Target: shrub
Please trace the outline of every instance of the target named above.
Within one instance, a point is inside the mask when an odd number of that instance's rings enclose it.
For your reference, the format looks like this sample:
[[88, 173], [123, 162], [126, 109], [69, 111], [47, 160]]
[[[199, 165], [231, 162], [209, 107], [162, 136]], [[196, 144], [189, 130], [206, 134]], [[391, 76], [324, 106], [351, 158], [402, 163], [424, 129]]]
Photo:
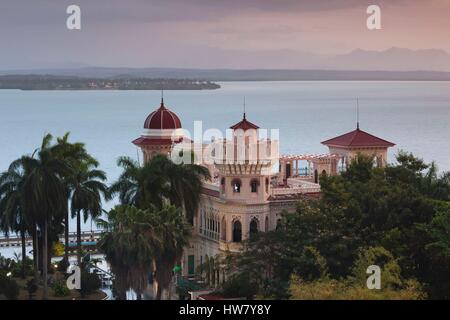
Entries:
[[82, 297], [84, 297], [89, 294], [93, 293], [101, 288], [101, 281], [98, 275], [90, 273], [86, 271], [82, 271], [81, 276], [81, 288], [79, 291]]
[[19, 287], [16, 281], [6, 275], [6, 272], [0, 272], [0, 295], [4, 295], [8, 300], [16, 300], [19, 294]]
[[64, 297], [70, 295], [70, 291], [67, 286], [65, 281], [63, 280], [58, 280], [53, 283], [51, 287], [52, 287], [53, 292], [56, 297]]
[[359, 250], [358, 257], [353, 266], [352, 271], [352, 275], [355, 282], [361, 285], [364, 285], [368, 276], [366, 272], [367, 268], [372, 265], [378, 265], [381, 269], [382, 280], [381, 282], [383, 288], [389, 288], [393, 289], [402, 288], [403, 280], [401, 276], [401, 269], [393, 255], [383, 247], [370, 247], [368, 248], [362, 248]]
[[26, 284], [26, 288], [28, 292], [30, 301], [37, 290], [38, 288], [38, 287], [34, 278], [33, 278], [29, 280], [28, 280]]
[[11, 271], [13, 266], [15, 262], [11, 259], [10, 258], [6, 258], [0, 255], [0, 271], [4, 271], [6, 272]]
[[230, 298], [246, 297], [248, 299], [252, 299], [257, 292], [257, 287], [253, 284], [248, 276], [244, 274], [240, 274], [238, 275], [234, 275], [229, 278], [222, 286], [222, 293], [225, 297]]
[[416, 280], [409, 280], [405, 281], [405, 286], [401, 289], [386, 288], [382, 290], [370, 290], [360, 284], [356, 284], [347, 279], [342, 280], [338, 280], [326, 278], [319, 279], [312, 282], [305, 282], [294, 274], [291, 278], [289, 291], [293, 300], [416, 300], [426, 298], [419, 285]]
[[[13, 260], [12, 264], [11, 265], [11, 270], [13, 274], [14, 277], [20, 277], [22, 274], [22, 265], [23, 261], [22, 260], [16, 261]], [[33, 274], [33, 260], [28, 257], [26, 257], [25, 260], [25, 275], [28, 276], [32, 276]]]

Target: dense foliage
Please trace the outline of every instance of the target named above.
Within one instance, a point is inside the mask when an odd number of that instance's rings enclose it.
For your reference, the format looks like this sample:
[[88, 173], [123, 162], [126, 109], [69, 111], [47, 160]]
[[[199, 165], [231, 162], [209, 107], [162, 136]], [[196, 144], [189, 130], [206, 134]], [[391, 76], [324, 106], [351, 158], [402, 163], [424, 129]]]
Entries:
[[[93, 157], [88, 154], [83, 143], [72, 143], [68, 141], [69, 133], [55, 140], [50, 134], [45, 135], [40, 146], [29, 155], [25, 155], [12, 162], [5, 172], [0, 173], [0, 231], [7, 233], [17, 233], [22, 239], [22, 260], [26, 261], [25, 240], [27, 236], [32, 236], [33, 252], [33, 257], [35, 284], [39, 283], [38, 278], [42, 279], [43, 289], [43, 298], [46, 299], [48, 294], [48, 273], [53, 271], [50, 264], [53, 246], [58, 240], [60, 234], [65, 233], [65, 243], [67, 248], [69, 227], [69, 211], [73, 216], [77, 216], [78, 250], [79, 257], [81, 252], [81, 214], [86, 221], [87, 217], [100, 215], [101, 211], [102, 196], [108, 196], [107, 187], [103, 183], [106, 179], [105, 174], [97, 169], [98, 163]], [[23, 279], [28, 275], [27, 262], [21, 262], [21, 275]], [[65, 249], [65, 261], [67, 265], [69, 251]]]
[[[380, 258], [374, 262], [390, 272], [382, 272], [384, 295], [365, 294], [364, 298], [422, 298], [422, 289], [429, 298], [450, 299], [450, 172], [438, 176], [436, 167], [405, 153], [400, 153], [397, 158], [398, 163], [384, 168], [374, 168], [371, 159], [360, 155], [341, 176], [321, 176], [322, 196], [320, 200], [305, 200], [300, 202], [296, 213], [284, 213], [279, 228], [274, 231], [259, 234], [246, 242], [244, 253], [236, 257], [234, 274], [231, 278], [244, 277], [248, 286], [253, 287], [256, 294], [266, 297], [288, 298], [291, 294], [295, 298], [306, 297], [292, 286], [301, 282], [304, 289], [327, 286], [332, 298], [340, 289], [347, 293], [343, 296], [350, 298], [365, 288], [366, 273], [360, 274], [370, 265], [367, 256], [365, 264], [361, 260], [361, 254], [377, 251]], [[360, 276], [355, 278], [355, 273], [358, 268]], [[385, 280], [390, 277], [391, 282], [388, 286]]]
[[18, 299], [17, 298], [19, 294], [19, 286], [16, 281], [9, 276], [7, 272], [0, 270], [0, 300], [2, 300], [2, 296], [7, 299], [10, 300]]
[[115, 208], [108, 213], [108, 222], [99, 220], [100, 224], [107, 230], [102, 239], [100, 247], [105, 254], [115, 275], [114, 284], [117, 298], [124, 299], [126, 290], [132, 288], [140, 299], [148, 283], [149, 275], [153, 276], [156, 283], [156, 298], [161, 299], [162, 291], [168, 289], [173, 276], [172, 270], [176, 263], [181, 260], [183, 249], [188, 243], [192, 228], [186, 222], [192, 222], [200, 201], [203, 180], [210, 178], [208, 169], [202, 166], [191, 164], [175, 164], [165, 155], [156, 155], [141, 166], [136, 162], [127, 157], [119, 158], [118, 165], [122, 167], [123, 171], [117, 181], [112, 184], [109, 191], [112, 196], [117, 195], [122, 205]]
[[141, 166], [135, 161], [127, 157], [120, 157], [117, 164], [124, 169], [118, 180], [112, 184], [110, 190], [112, 195], [118, 195], [122, 204], [133, 205], [142, 209], [146, 209], [155, 206], [162, 209], [163, 204], [167, 202], [183, 210], [186, 217], [191, 222], [197, 210], [200, 199], [202, 187], [202, 180], [210, 178], [208, 169], [202, 166], [191, 164], [176, 164], [170, 160], [167, 156], [161, 155], [156, 155], [152, 159]]
[[190, 233], [190, 226], [186, 222], [180, 211], [173, 206], [165, 205], [161, 210], [154, 207], [144, 210], [128, 205], [121, 205], [111, 210], [108, 214], [108, 220], [99, 220], [100, 225], [106, 230], [99, 244], [99, 248], [106, 254], [106, 260], [111, 264], [111, 270], [115, 277], [114, 281], [116, 298], [125, 299], [126, 293], [129, 289], [133, 289], [139, 300], [148, 284], [148, 276], [153, 273], [158, 285], [157, 299], [161, 298], [162, 289], [167, 288], [172, 278], [172, 269], [177, 261], [181, 258], [184, 247], [188, 244]]

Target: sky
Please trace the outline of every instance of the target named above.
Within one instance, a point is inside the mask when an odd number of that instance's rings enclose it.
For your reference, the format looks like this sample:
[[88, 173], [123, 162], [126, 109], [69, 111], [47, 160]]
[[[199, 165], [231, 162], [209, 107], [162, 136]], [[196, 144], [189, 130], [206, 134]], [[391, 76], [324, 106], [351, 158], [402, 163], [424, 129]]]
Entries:
[[[318, 57], [344, 54], [356, 49], [381, 51], [394, 47], [414, 49], [440, 49], [450, 52], [450, 0], [233, 0], [9, 0], [0, 0], [0, 69], [54, 68], [83, 66], [212, 68], [301, 67], [300, 61], [312, 61]], [[368, 30], [366, 26], [367, 8], [371, 3], [381, 7], [382, 30]], [[66, 9], [71, 3], [81, 7], [81, 30], [67, 30], [66, 25]]]

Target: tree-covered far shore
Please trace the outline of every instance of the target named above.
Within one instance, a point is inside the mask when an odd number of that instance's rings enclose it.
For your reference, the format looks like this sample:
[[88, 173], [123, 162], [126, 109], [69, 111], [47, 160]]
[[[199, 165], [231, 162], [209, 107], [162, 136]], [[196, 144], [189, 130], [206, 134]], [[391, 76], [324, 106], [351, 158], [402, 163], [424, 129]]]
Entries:
[[126, 76], [105, 78], [87, 77], [64, 76], [46, 75], [4, 75], [0, 77], [0, 89], [38, 90], [162, 90], [208, 90], [219, 89], [220, 85], [210, 81], [195, 79], [170, 79], [139, 77], [132, 77]]

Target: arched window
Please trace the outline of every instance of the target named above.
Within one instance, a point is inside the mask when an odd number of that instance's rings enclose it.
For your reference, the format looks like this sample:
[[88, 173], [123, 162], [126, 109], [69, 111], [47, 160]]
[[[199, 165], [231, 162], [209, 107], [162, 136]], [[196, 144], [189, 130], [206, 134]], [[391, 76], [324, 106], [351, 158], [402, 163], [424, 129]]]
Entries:
[[226, 231], [227, 233], [226, 226], [226, 222], [225, 217], [222, 218], [221, 227], [221, 240], [225, 241], [227, 240], [227, 236]]
[[265, 221], [265, 232], [268, 232], [269, 230], [269, 220], [268, 216], [266, 216]]
[[257, 193], [258, 191], [258, 189], [259, 181], [255, 179], [254, 179], [252, 180], [251, 180], [250, 184], [252, 194], [253, 193]]
[[223, 178], [225, 177], [221, 178], [221, 184], [220, 182], [221, 186], [221, 192], [224, 193], [225, 191], [225, 178]]
[[253, 218], [250, 223], [250, 229], [249, 227], [250, 236], [254, 235], [258, 233], [258, 220], [255, 218]]
[[321, 172], [322, 175], [327, 175], [327, 174], [326, 170], [322, 170], [322, 174]]
[[269, 180], [267, 177], [265, 180], [265, 185], [266, 193], [270, 192], [269, 191]]
[[242, 184], [240, 179], [234, 179], [232, 182], [233, 192], [238, 193], [240, 193], [241, 189], [241, 186]]
[[242, 225], [240, 221], [238, 220], [237, 220], [233, 222], [233, 242], [241, 242], [242, 238]]

